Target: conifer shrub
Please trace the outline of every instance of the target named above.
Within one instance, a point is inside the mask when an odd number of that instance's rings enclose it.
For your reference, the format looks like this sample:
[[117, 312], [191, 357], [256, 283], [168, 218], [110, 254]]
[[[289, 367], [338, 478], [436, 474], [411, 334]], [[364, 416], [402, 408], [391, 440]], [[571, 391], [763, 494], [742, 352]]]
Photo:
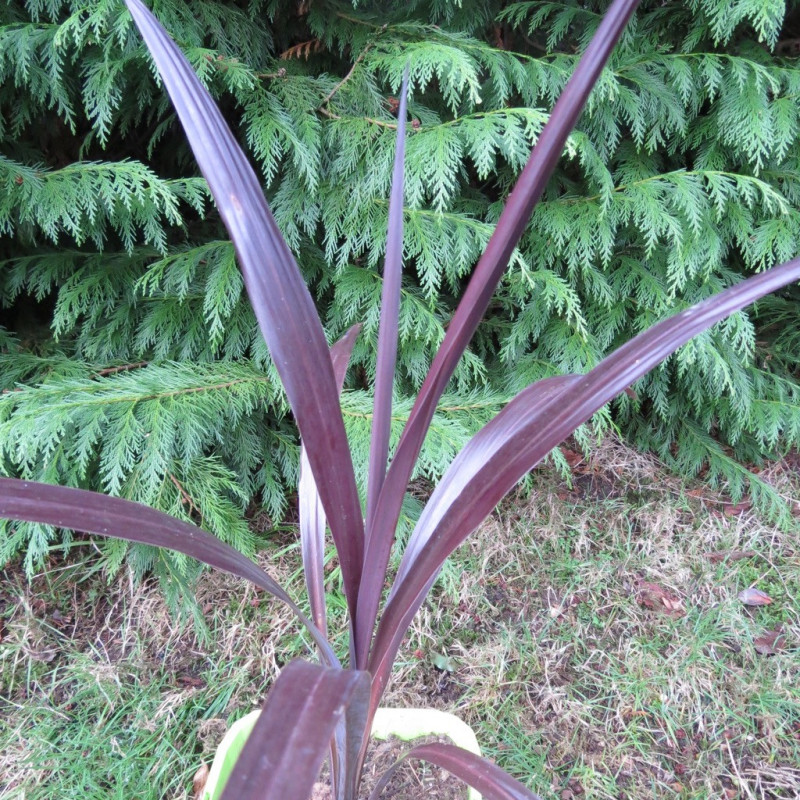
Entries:
[[[244, 292], [233, 249], [122, 0], [11, 0], [0, 8], [0, 296], [5, 307], [0, 351], [0, 470], [8, 475], [109, 492], [196, 521], [245, 553], [254, 545], [242, 512], [255, 499], [279, 519], [298, 471], [298, 442], [281, 387]], [[276, 220], [314, 294], [329, 341], [363, 321], [342, 405], [360, 479], [366, 472], [389, 191], [401, 73], [408, 61], [412, 94], [405, 174], [405, 270], [400, 302], [395, 440], [499, 212], [554, 103], [604, 12], [606, 3], [408, 3], [392, 9], [357, 4], [164, 1], [157, 10], [255, 160]], [[687, 4], [644, 3], [603, 73], [466, 355], [456, 368], [422, 454], [416, 474], [437, 478], [469, 436], [522, 387], [541, 378], [588, 370], [616, 346], [663, 318], [798, 252], [800, 70], [789, 49], [797, 23], [781, 2], [696, 0]], [[581, 443], [614, 425], [677, 468], [727, 483], [735, 497], [748, 487], [765, 510], [781, 511], [769, 487], [742, 466], [800, 442], [797, 288], [775, 294], [702, 334], [595, 416]], [[54, 538], [52, 527], [24, 524], [8, 529], [0, 545], [0, 560], [22, 550], [33, 570]], [[106, 544], [107, 563], [184, 575], [189, 562], [166, 560], [149, 548]], [[419, 512], [408, 499], [404, 513], [411, 522]]]

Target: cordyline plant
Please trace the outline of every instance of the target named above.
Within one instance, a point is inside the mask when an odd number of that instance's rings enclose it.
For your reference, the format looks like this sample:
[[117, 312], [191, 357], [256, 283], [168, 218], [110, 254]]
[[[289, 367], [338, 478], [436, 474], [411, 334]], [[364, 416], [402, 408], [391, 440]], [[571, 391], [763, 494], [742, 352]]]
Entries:
[[[86, 491], [0, 478], [0, 516], [171, 548], [248, 580], [288, 604], [318, 645], [322, 665], [294, 661], [282, 671], [224, 789], [223, 800], [254, 798], [305, 800], [328, 751], [336, 800], [355, 800], [372, 720], [389, 679], [394, 659], [411, 621], [448, 556], [471, 534], [519, 479], [598, 410], [695, 335], [766, 294], [800, 279], [800, 258], [757, 275], [652, 327], [610, 355], [588, 374], [551, 377], [527, 387], [470, 441], [455, 459], [430, 498], [409, 541], [387, 600], [378, 614], [403, 498], [437, 403], [484, 312], [592, 88], [638, 0], [614, 0], [556, 106], [510, 196], [437, 352], [392, 458], [389, 462], [392, 389], [397, 349], [402, 250], [403, 167], [407, 82], [404, 77], [399, 113], [380, 320], [373, 423], [364, 517], [338, 399], [357, 329], [353, 329], [329, 350], [312, 298], [267, 206], [259, 181], [215, 105], [183, 55], [140, 0], [126, 2], [150, 50], [236, 248], [251, 303], [284, 386], [301, 435], [300, 530], [304, 569], [313, 621], [309, 620], [278, 584], [251, 561], [199, 528], [138, 504]], [[483, 758], [451, 745], [429, 744], [413, 748], [406, 756], [427, 760], [457, 775], [489, 799], [535, 798], [529, 790]], [[343, 668], [328, 642], [323, 570], [324, 534], [329, 526], [340, 561], [350, 623], [349, 669]], [[376, 798], [387, 782], [383, 779], [372, 793]]]

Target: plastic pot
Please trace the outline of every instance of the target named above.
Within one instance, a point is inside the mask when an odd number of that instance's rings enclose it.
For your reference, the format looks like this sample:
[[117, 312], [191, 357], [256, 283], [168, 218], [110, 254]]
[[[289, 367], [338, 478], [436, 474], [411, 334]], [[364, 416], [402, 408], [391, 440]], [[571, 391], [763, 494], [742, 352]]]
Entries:
[[[376, 713], [371, 732], [373, 739], [384, 740], [392, 736], [408, 741], [430, 736], [445, 737], [455, 744], [480, 756], [480, 749], [474, 733], [469, 726], [453, 714], [435, 709], [394, 709], [380, 708]], [[261, 711], [257, 709], [234, 723], [228, 731], [217, 749], [202, 795], [202, 800], [219, 800], [225, 783]], [[467, 800], [481, 800], [480, 793], [468, 787]]]

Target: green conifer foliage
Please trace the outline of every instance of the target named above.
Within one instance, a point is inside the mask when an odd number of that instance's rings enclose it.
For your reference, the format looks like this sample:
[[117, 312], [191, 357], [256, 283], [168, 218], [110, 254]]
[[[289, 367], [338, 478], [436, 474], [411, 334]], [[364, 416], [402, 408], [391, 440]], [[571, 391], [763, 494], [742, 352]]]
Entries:
[[[127, 11], [119, 0], [11, 0], [0, 8], [0, 295], [5, 310], [0, 345], [0, 472], [123, 495], [196, 520], [244, 551], [254, 546], [242, 513], [254, 499], [281, 518], [297, 471], [296, 439], [285, 404], [247, 303], [234, 255]], [[501, 204], [606, 4], [598, 1], [492, 3], [473, 0], [387, 4], [245, 0], [161, 0], [152, 6], [210, 88], [259, 165], [275, 216], [317, 296], [332, 339], [356, 322], [365, 322], [343, 410], [355, 447], [369, 432], [368, 386], [374, 359], [398, 89], [405, 64], [410, 64], [412, 129], [406, 146], [405, 273], [401, 312], [397, 426], [407, 411], [403, 393], [420, 384], [466, 278], [488, 238]], [[586, 370], [616, 345], [671, 312], [800, 251], [800, 68], [791, 51], [800, 34], [800, 11], [775, 0], [693, 0], [687, 3], [644, 2], [596, 89], [437, 418], [422, 460], [422, 475], [439, 474], [470, 431], [523, 385], [547, 375]], [[735, 496], [749, 487], [766, 509], [780, 510], [768, 487], [740, 465], [800, 442], [800, 293], [790, 288], [698, 337], [596, 418], [598, 430], [615, 423], [642, 447], [654, 448], [677, 468], [727, 483]], [[18, 524], [0, 542], [0, 560], [22, 549], [33, 570], [57, 535], [52, 531]], [[134, 547], [130, 561], [140, 570], [153, 566], [153, 552]], [[158, 569], [183, 577], [189, 565], [159, 556]], [[109, 566], [123, 563], [124, 545], [106, 544]]]

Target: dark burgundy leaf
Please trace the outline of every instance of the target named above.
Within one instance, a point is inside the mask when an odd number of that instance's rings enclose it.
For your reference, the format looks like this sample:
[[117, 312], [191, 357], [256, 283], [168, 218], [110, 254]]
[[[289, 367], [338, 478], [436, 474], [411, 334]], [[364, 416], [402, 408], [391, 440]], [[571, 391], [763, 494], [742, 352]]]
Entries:
[[371, 522], [372, 530], [365, 555], [365, 568], [361, 591], [365, 594], [356, 631], [361, 664], [369, 646], [392, 544], [405, 492], [437, 404], [488, 305], [498, 283], [563, 150], [564, 146], [609, 55], [639, 0], [614, 0], [554, 108], [504, 208], [492, 237], [479, 261], [416, 400], [387, 473]]
[[304, 576], [312, 614], [312, 620], [327, 638], [327, 619], [324, 586], [324, 544], [326, 524], [324, 509], [321, 502], [304, 446], [301, 446], [300, 455], [298, 490], [298, 506], [299, 526]]
[[203, 87], [185, 57], [140, 0], [127, 0], [127, 5], [149, 49], [174, 104], [200, 168], [206, 178], [222, 218], [233, 240], [251, 303], [285, 389], [303, 440], [339, 555], [351, 617], [355, 618], [356, 601], [363, 559], [363, 519], [327, 344], [312, 298], [267, 205], [257, 177], [208, 92]]
[[767, 630], [754, 639], [754, 646], [757, 652], [763, 655], [773, 655], [786, 648], [786, 637], [781, 630]]
[[[298, 486], [299, 524], [304, 574], [314, 622], [327, 638], [327, 624], [324, 588], [324, 541], [327, 522], [308, 459], [304, 442], [300, 454], [300, 477]], [[331, 347], [330, 355], [338, 391], [341, 393], [353, 346], [362, 326], [357, 325], [350, 328], [344, 337]]]
[[[406, 628], [447, 556], [478, 526], [480, 514], [488, 514], [494, 504], [531, 468], [604, 405], [698, 333], [764, 295], [800, 279], [800, 258], [744, 281], [652, 327], [615, 351], [586, 375], [542, 381], [525, 390], [481, 430], [454, 461], [432, 497], [436, 510], [420, 517], [378, 630], [369, 667], [375, 678], [374, 693], [379, 696]], [[479, 464], [482, 454], [487, 462], [476, 471], [470, 464]]]
[[403, 216], [404, 162], [407, 104], [408, 68], [406, 68], [403, 79], [399, 104], [396, 146], [388, 219], [388, 229], [383, 280], [375, 385], [374, 408], [370, 449], [367, 490], [367, 518], [366, 535], [369, 540], [371, 527], [370, 522], [386, 472], [391, 429], [392, 395], [396, 364], [403, 253]]
[[[325, 636], [328, 637], [325, 593], [324, 588], [324, 550], [326, 519], [305, 451], [305, 447], [301, 445], [300, 462], [300, 479], [298, 488], [299, 502], [299, 523], [304, 574], [314, 621]], [[352, 766], [356, 763], [348, 755], [354, 748], [357, 755], [361, 742], [353, 743], [346, 728], [339, 724], [331, 750], [332, 778], [336, 786], [341, 779], [353, 781]], [[331, 358], [338, 390], [341, 393], [354, 343], [361, 329], [360, 324], [350, 328], [345, 335], [331, 349]]]
[[141, 504], [88, 491], [8, 478], [0, 478], [0, 518], [28, 521], [176, 550], [213, 567], [246, 579], [284, 602], [308, 629], [319, 647], [324, 660], [331, 666], [338, 666], [339, 662], [324, 636], [293, 602], [281, 587], [259, 567], [240, 553], [210, 534], [193, 525]]
[[369, 675], [365, 672], [327, 668], [301, 661], [294, 661], [284, 668], [272, 689], [222, 793], [221, 800], [307, 800], [328, 748], [335, 729], [344, 718], [347, 728], [365, 730], [369, 690]]
[[368, 800], [378, 800], [395, 771], [404, 760], [411, 758], [423, 760], [446, 770], [465, 782], [480, 793], [485, 800], [542, 800], [539, 796], [533, 793], [522, 784], [488, 760], [457, 746], [443, 743], [434, 743], [415, 747], [383, 775], [371, 794]]

